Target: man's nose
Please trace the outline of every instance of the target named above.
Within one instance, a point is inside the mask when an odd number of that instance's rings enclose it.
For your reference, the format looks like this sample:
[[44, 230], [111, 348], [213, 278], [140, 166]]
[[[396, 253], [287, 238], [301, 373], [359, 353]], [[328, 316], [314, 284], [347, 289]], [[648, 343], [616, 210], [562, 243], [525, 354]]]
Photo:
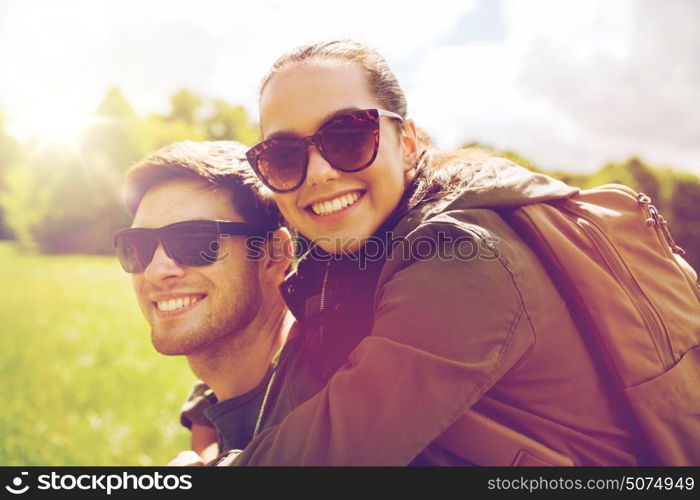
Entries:
[[167, 255], [161, 243], [159, 244], [154, 253], [152, 260], [146, 267], [144, 272], [145, 278], [153, 283], [156, 283], [168, 278], [178, 278], [184, 276], [185, 272], [185, 268], [176, 262]]
[[310, 186], [322, 184], [329, 181], [338, 179], [340, 175], [340, 171], [332, 167], [315, 146], [310, 146], [308, 150], [308, 163], [306, 180], [306, 184]]

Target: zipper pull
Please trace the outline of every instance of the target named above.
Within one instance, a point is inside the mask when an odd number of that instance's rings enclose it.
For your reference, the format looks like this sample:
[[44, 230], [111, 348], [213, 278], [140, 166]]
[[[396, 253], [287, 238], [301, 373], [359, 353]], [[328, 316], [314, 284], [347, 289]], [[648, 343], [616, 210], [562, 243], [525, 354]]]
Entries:
[[683, 248], [676, 244], [668, 230], [667, 223], [656, 207], [651, 203], [652, 201], [650, 197], [643, 193], [638, 193], [637, 198], [639, 203], [643, 205], [648, 215], [646, 222], [647, 226], [651, 226], [660, 229], [667, 243], [670, 247], [672, 252], [679, 255], [683, 256], [687, 253]]
[[658, 219], [658, 212], [655, 206], [651, 205], [651, 198], [647, 195], [640, 192], [637, 196], [638, 201], [644, 208], [648, 216], [646, 220], [647, 226], [657, 226], [657, 228], [659, 224]]
[[326, 297], [327, 286], [330, 268], [330, 260], [328, 260], [324, 272], [321, 290], [320, 305], [320, 317], [319, 340], [319, 347], [323, 345], [324, 341], [324, 331], [325, 329], [323, 313], [325, 309]]

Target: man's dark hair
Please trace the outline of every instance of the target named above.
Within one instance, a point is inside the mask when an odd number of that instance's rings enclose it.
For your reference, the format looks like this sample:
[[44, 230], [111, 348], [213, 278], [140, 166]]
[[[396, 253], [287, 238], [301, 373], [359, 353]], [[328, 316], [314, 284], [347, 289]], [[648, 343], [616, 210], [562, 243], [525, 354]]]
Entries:
[[198, 179], [207, 183], [213, 191], [221, 188], [230, 190], [233, 208], [248, 222], [255, 222], [264, 224], [271, 228], [279, 227], [281, 223], [281, 216], [269, 192], [262, 184], [249, 166], [245, 157], [247, 147], [234, 141], [213, 141], [205, 142], [181, 141], [173, 143], [154, 152], [130, 168], [126, 175], [123, 196], [124, 202], [129, 213], [134, 216], [143, 197], [149, 189], [158, 184], [175, 179]]

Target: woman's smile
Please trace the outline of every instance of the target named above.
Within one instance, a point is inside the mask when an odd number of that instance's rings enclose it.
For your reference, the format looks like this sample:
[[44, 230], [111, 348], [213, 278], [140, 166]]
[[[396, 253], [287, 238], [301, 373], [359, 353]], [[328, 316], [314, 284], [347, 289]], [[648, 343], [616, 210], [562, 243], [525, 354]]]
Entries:
[[325, 224], [332, 224], [337, 223], [355, 212], [362, 203], [365, 191], [359, 190], [354, 190], [349, 193], [335, 197], [327, 201], [317, 202], [307, 206], [306, 210], [311, 218], [318, 223]]

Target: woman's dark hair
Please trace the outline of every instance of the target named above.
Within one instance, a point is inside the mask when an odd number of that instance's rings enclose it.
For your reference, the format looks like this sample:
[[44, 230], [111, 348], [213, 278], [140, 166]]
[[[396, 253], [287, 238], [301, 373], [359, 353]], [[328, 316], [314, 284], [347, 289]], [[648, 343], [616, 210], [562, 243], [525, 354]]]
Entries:
[[370, 88], [381, 104], [384, 109], [398, 114], [405, 119], [407, 111], [406, 97], [398, 82], [396, 77], [389, 67], [385, 59], [375, 50], [348, 39], [341, 39], [316, 43], [302, 46], [284, 54], [276, 60], [261, 82], [260, 95], [269, 81], [275, 74], [286, 67], [317, 59], [334, 60], [356, 65], [363, 69], [367, 75]]
[[478, 147], [471, 147], [452, 152], [445, 152], [436, 148], [430, 143], [426, 143], [419, 138], [419, 146], [423, 150], [422, 157], [419, 161], [416, 172], [406, 189], [403, 199], [403, 211], [409, 210], [421, 204], [433, 201], [449, 199], [457, 195], [469, 185], [477, 168], [491, 159], [497, 156], [493, 151]]

